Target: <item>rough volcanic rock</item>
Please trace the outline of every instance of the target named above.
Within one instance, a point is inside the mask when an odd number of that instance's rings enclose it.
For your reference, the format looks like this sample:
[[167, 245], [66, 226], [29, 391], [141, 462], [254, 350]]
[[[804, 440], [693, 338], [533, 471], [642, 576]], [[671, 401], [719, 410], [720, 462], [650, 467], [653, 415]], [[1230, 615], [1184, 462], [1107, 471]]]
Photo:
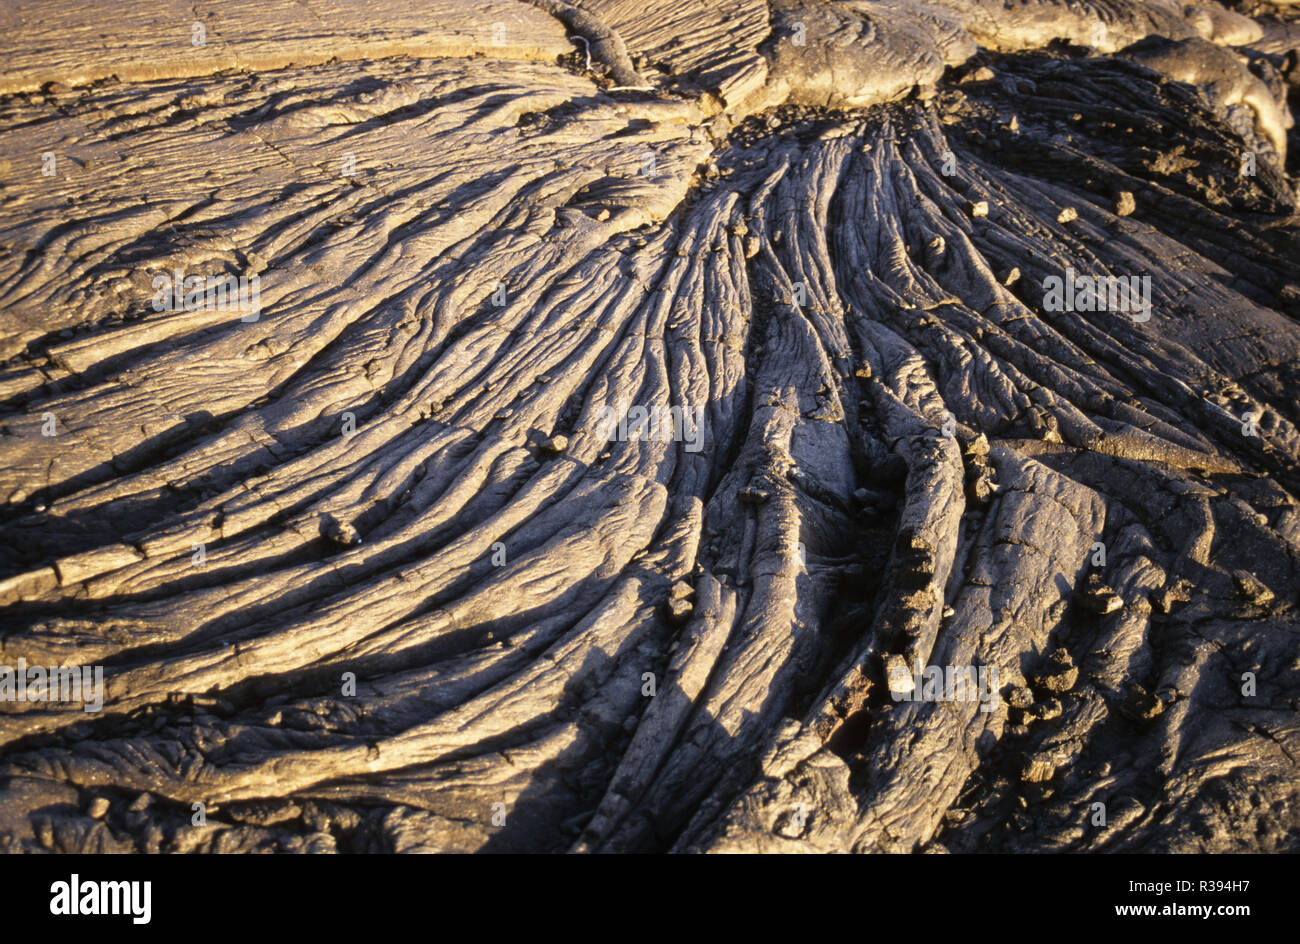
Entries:
[[0, 11], [0, 666], [102, 668], [102, 707], [0, 697], [0, 848], [16, 851], [1295, 851], [1300, 833], [1300, 397], [1300, 247], [1295, 188], [1296, 13], [1147, 0], [724, 0], [483, 0], [354, 6], [322, 0], [187, 6], [147, 1], [101, 17], [68, 0]]

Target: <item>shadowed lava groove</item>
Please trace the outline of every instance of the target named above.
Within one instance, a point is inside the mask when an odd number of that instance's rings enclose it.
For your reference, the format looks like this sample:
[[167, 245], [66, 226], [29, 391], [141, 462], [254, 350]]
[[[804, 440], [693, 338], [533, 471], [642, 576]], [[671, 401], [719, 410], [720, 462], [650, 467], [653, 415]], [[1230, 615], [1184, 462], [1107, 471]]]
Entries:
[[[187, 10], [147, 1], [93, 23], [69, 0], [0, 12], [0, 666], [102, 667], [101, 708], [11, 693], [0, 704], [0, 848], [12, 851], [1294, 851], [1300, 847], [1300, 397], [1300, 231], [1295, 214], [1300, 11], [1289, 6], [1115, 0], [585, 0], [377, 2], [363, 16], [337, 0], [232, 2]], [[190, 290], [228, 277], [260, 285], [252, 312]], [[920, 669], [994, 679], [980, 698], [944, 697]], [[1106, 306], [1080, 288], [1114, 278], [1142, 288], [1145, 308]]]

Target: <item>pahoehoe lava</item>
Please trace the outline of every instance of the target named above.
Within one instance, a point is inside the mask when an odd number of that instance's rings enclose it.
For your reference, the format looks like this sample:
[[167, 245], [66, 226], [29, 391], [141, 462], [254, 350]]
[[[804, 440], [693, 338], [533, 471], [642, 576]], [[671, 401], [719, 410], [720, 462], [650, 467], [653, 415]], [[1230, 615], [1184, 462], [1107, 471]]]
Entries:
[[[681, 851], [1296, 851], [1300, 846], [1300, 333], [1295, 106], [1300, 92], [1300, 12], [1287, 4], [1101, 0], [436, 0], [419, 3], [262, 0], [192, 8], [145, 1], [98, 19], [70, 0], [0, 7], [0, 666], [102, 667], [100, 710], [0, 690], [0, 846], [7, 851]], [[996, 683], [989, 699], [903, 694], [890, 667], [976, 670]], [[260, 285], [251, 316], [189, 289], [228, 277]], [[1144, 307], [1117, 310], [1084, 286], [1143, 286]]]

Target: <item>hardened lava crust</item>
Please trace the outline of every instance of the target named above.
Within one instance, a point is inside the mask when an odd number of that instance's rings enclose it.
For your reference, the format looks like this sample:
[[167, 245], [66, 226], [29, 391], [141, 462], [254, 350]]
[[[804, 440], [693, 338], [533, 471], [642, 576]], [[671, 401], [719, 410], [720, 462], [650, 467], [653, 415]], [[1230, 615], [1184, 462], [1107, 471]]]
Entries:
[[1180, 852], [1300, 850], [1300, 236], [1297, 202], [1300, 6], [1160, 0], [255, 0], [191, 4], [0, 3], [0, 850], [16, 852]]

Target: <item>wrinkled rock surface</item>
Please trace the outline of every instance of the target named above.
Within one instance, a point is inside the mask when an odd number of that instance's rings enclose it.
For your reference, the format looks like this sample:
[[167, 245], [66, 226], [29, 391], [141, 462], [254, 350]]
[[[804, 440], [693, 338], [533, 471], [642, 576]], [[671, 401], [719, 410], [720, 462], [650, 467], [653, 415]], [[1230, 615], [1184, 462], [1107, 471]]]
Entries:
[[[323, 0], [130, 5], [101, 17], [68, 0], [0, 7], [0, 665], [103, 666], [103, 708], [0, 700], [0, 848], [10, 851], [1295, 851], [1300, 833], [1300, 396], [1300, 231], [1296, 225], [1297, 14], [1294, 7], [1130, 0], [533, 0], [352, 4]], [[156, 309], [157, 279], [258, 277], [259, 311]], [[1069, 274], [1149, 280], [1149, 314], [1048, 305], [1046, 285]], [[915, 700], [912, 666], [969, 667], [996, 674], [993, 700]], [[632, 405], [672, 419], [612, 438], [607, 420]]]

